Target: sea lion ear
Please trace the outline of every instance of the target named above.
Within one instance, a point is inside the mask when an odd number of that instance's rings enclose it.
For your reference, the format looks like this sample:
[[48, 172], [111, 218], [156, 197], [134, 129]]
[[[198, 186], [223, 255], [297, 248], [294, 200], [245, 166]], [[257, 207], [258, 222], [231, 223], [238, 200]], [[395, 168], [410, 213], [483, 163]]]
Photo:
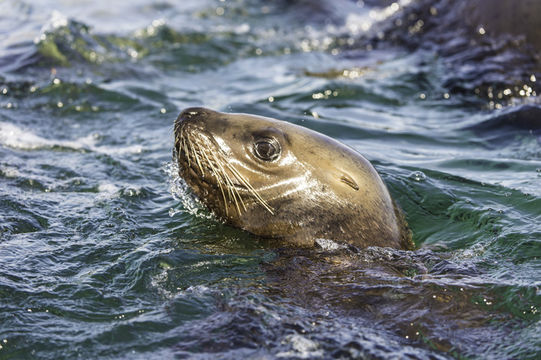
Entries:
[[343, 173], [340, 178], [340, 181], [346, 184], [356, 191], [360, 190], [358, 184], [354, 181], [352, 177], [347, 174]]

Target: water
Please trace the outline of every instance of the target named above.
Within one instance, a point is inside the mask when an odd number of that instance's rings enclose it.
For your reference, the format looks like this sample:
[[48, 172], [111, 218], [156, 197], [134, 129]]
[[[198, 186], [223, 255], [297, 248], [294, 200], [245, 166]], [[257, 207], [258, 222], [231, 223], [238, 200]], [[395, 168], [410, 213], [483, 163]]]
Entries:
[[[180, 4], [139, 0], [118, 4], [105, 1], [62, 2], [5, 0], [0, 6], [0, 359], [23, 358], [347, 358], [536, 358], [541, 351], [541, 241], [541, 134], [539, 94], [540, 65], [525, 45], [512, 38], [491, 38], [457, 25], [455, 9], [443, 0], [421, 5], [377, 7], [378, 2], [322, 1], [185, 1]], [[322, 132], [350, 145], [372, 161], [405, 212], [419, 250], [408, 252], [374, 248], [361, 251], [329, 246], [312, 250], [287, 249], [220, 224], [189, 197], [171, 162], [173, 121], [182, 108], [198, 104], [224, 111], [247, 112], [284, 119]]]

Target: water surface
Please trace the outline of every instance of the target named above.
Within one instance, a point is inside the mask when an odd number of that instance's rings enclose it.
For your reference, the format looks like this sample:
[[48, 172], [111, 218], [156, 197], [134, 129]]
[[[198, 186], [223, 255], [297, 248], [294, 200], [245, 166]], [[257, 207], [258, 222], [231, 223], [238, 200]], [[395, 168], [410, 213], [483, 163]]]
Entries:
[[[110, 1], [57, 2], [5, 0], [0, 8], [0, 358], [278, 358], [536, 358], [541, 351], [541, 242], [541, 109], [538, 98], [541, 67], [526, 45], [512, 38], [492, 38], [460, 26], [448, 1], [414, 3], [404, 7], [376, 1], [279, 1], [271, 3], [257, 0], [158, 2], [140, 0], [111, 5]], [[283, 119], [320, 131], [355, 148], [373, 163], [404, 210], [418, 250], [410, 252], [374, 248], [361, 251], [321, 248], [308, 251], [283, 248], [218, 223], [190, 198], [171, 161], [173, 121], [182, 108], [200, 105], [223, 111], [246, 112]]]

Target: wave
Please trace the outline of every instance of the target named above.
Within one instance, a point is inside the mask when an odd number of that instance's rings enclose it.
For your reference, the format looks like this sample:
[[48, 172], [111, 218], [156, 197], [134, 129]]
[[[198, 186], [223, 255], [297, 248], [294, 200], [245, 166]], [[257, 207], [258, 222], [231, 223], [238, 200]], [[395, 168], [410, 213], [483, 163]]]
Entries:
[[0, 122], [0, 145], [15, 149], [27, 151], [44, 150], [93, 152], [110, 155], [137, 154], [143, 152], [143, 147], [139, 145], [135, 145], [122, 147], [116, 147], [104, 145], [98, 145], [99, 137], [94, 134], [90, 134], [84, 137], [81, 137], [74, 140], [50, 140], [35, 134], [27, 129], [24, 129], [13, 124], [5, 122]]

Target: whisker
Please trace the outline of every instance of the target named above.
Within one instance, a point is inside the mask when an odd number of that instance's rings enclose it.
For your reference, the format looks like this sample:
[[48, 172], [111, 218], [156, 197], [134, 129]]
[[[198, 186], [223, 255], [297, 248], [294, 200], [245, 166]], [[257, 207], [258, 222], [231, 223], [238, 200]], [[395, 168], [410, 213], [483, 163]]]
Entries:
[[252, 186], [246, 179], [243, 175], [238, 172], [231, 164], [227, 163], [226, 164], [227, 166], [230, 170], [242, 184], [248, 188], [248, 189], [254, 196], [262, 206], [273, 215], [274, 215], [274, 210], [260, 195]]
[[[239, 186], [234, 184], [237, 182], [244, 186], [248, 193], [252, 195], [256, 202], [263, 206], [270, 214], [275, 215], [274, 209], [268, 203], [250, 183], [228, 160], [225, 153], [215, 146], [209, 138], [203, 134], [199, 134], [195, 136], [185, 136], [186, 129], [179, 126], [180, 136], [178, 140], [180, 151], [184, 151], [189, 168], [194, 163], [199, 168], [202, 177], [211, 176], [215, 178], [224, 202], [226, 217], [229, 213], [228, 204], [233, 203], [238, 214], [241, 215], [243, 211], [247, 211], [245, 200], [246, 193], [242, 194], [239, 190]], [[204, 168], [207, 168], [206, 173]]]
[[[223, 177], [222, 178], [227, 186], [228, 192], [230, 199], [232, 199], [236, 209], [239, 215], [242, 215], [241, 206], [245, 212], [246, 211], [246, 207], [243, 200], [241, 195], [235, 187], [230, 177], [227, 172], [222, 165], [220, 160], [224, 161], [216, 156], [215, 152], [209, 151], [213, 156], [215, 160], [215, 165], [218, 166]], [[200, 139], [204, 141], [208, 150], [212, 145], [207, 137], [201, 137]], [[227, 203], [225, 205], [227, 208]]]
[[[244, 203], [240, 195], [236, 191], [232, 181], [230, 177], [222, 165], [223, 160], [216, 156], [216, 152], [209, 151], [210, 154], [215, 161], [215, 165], [218, 169], [217, 173], [221, 175], [220, 179], [222, 180], [226, 186], [228, 198], [230, 199], [230, 202], [234, 203], [237, 211], [240, 215], [241, 213], [240, 208], [238, 203], [239, 199], [244, 210], [246, 210]], [[209, 139], [205, 137], [201, 137], [208, 149], [210, 149], [212, 145]], [[227, 202], [223, 205], [227, 206]]]
[[[181, 136], [182, 138], [182, 144], [184, 151], [185, 154], [188, 162], [188, 166], [191, 167], [191, 160], [190, 153], [190, 149], [187, 144], [186, 138], [188, 138], [185, 136]], [[189, 139], [188, 140], [189, 142]]]
[[205, 177], [205, 173], [201, 164], [200, 158], [199, 157], [198, 152], [202, 152], [201, 151], [196, 143], [194, 141], [194, 147], [193, 145], [194, 150], [193, 153], [195, 157], [196, 161], [197, 164], [201, 172], [201, 176], [204, 177]]
[[[240, 216], [241, 212], [238, 201], [239, 199], [241, 203], [244, 210], [246, 211], [246, 208], [242, 199], [241, 195], [239, 194], [226, 170], [218, 160], [217, 163], [225, 177], [226, 182], [228, 190], [229, 195], [230, 193], [230, 198], [232, 198], [235, 205], [237, 211]], [[215, 153], [213, 155], [216, 157]]]
[[[219, 160], [216, 156], [217, 155], [213, 153], [211, 154], [214, 159], [220, 173], [221, 177], [223, 180], [227, 190], [228, 199], [229, 199], [231, 203], [234, 196], [231, 190], [232, 189], [231, 184], [231, 180], [227, 173], [226, 173]], [[227, 202], [226, 205], [227, 207]]]
[[[207, 151], [203, 151], [203, 153], [202, 153], [211, 169], [212, 173], [215, 177], [221, 192], [223, 198], [226, 216], [228, 215], [228, 209], [227, 202], [224, 189], [223, 190], [222, 180], [223, 180], [221, 175], [218, 171], [215, 166], [209, 158], [207, 154]], [[207, 148], [208, 152], [212, 154], [211, 150], [206, 142], [202, 145], [206, 145], [206, 150]]]

